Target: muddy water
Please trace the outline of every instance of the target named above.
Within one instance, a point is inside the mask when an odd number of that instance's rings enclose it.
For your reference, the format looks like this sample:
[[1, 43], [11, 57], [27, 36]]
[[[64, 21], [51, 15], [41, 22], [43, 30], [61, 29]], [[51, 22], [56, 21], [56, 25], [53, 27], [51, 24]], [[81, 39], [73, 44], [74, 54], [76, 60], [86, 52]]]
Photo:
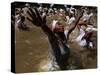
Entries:
[[[22, 73], [23, 72], [31, 72], [44, 71], [48, 71], [48, 66], [47, 66], [49, 62], [48, 59], [48, 42], [47, 37], [40, 28], [33, 26], [32, 25], [32, 24], [28, 22], [29, 28], [30, 28], [29, 31], [23, 31], [16, 29], [16, 72]], [[96, 68], [97, 66], [97, 49], [96, 45], [97, 41], [96, 36], [97, 38], [96, 32], [93, 36], [94, 44], [95, 45], [94, 49], [90, 50], [90, 49], [83, 48], [77, 45], [77, 43], [73, 42], [70, 41], [78, 34], [76, 33], [72, 35], [71, 36], [71, 37], [74, 36], [69, 42], [69, 46], [70, 46], [71, 53], [70, 57], [68, 61], [68, 65], [66, 69], [68, 70], [81, 69]]]
[[[48, 68], [48, 44], [47, 40], [48, 41], [46, 36], [42, 31], [40, 28], [34, 27], [30, 27], [30, 31], [22, 31], [16, 30], [16, 72], [30, 72], [45, 71], [49, 71], [47, 70]], [[67, 68], [68, 70], [79, 69], [94, 68], [96, 68], [97, 62], [96, 55], [97, 57], [96, 52], [96, 46], [94, 49], [90, 50], [83, 48], [81, 48], [81, 47], [76, 44], [78, 43], [73, 42], [69, 42], [69, 45], [71, 49], [71, 54], [69, 59]], [[94, 40], [96, 40], [95, 38]]]
[[47, 52], [48, 54], [48, 46], [46, 38], [45, 40], [46, 36], [45, 35], [40, 29], [36, 28], [31, 28], [30, 26], [30, 31], [20, 31], [16, 30], [16, 71], [19, 72], [31, 72], [38, 71], [38, 65], [43, 59], [47, 59], [48, 55]]
[[[71, 49], [71, 54], [69, 60], [69, 69], [85, 69], [94, 68], [98, 67], [96, 66], [97, 64], [97, 56], [96, 58], [97, 55], [96, 48], [92, 49], [88, 49], [80, 47], [78, 45], [75, 41], [74, 43], [70, 43], [70, 46], [72, 46]], [[71, 67], [72, 67], [73, 68], [71, 68]]]

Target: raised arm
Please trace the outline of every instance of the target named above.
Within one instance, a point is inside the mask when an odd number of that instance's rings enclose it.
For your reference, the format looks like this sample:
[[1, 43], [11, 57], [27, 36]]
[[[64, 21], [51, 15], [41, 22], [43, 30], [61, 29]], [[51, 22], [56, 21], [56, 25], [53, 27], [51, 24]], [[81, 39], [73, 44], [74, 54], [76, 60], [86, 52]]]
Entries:
[[29, 17], [26, 18], [31, 22], [32, 22], [32, 24], [36, 26], [41, 27], [42, 30], [48, 35], [54, 35], [50, 28], [47, 26], [46, 21], [46, 15], [41, 16], [36, 8], [35, 7], [33, 11], [30, 7], [28, 12], [27, 12], [29, 16]]
[[83, 15], [83, 12], [85, 11], [81, 11], [80, 15], [76, 20], [72, 26], [69, 30], [67, 36], [67, 42], [69, 40], [69, 36], [70, 34], [75, 28], [78, 24], [80, 19]]

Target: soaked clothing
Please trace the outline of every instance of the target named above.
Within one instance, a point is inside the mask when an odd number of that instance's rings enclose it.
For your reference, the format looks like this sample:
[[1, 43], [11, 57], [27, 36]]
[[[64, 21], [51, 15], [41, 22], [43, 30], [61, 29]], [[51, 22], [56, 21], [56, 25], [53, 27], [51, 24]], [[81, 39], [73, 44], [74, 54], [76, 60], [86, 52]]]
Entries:
[[55, 33], [56, 38], [51, 37], [53, 36], [48, 36], [49, 42], [49, 59], [51, 63], [51, 65], [50, 69], [57, 70], [62, 69], [66, 69], [66, 65], [67, 65], [66, 61], [68, 60], [70, 52], [68, 47], [66, 43], [67, 42], [64, 42], [65, 37], [64, 33]]
[[87, 33], [87, 37], [86, 35], [85, 39], [82, 39], [85, 34], [86, 34], [84, 30], [81, 28], [80, 27], [80, 32], [78, 37], [75, 39], [80, 46], [82, 46], [93, 47], [93, 41], [91, 39], [93, 33], [93, 29], [89, 27], [86, 29]]
[[86, 44], [86, 40], [84, 38], [82, 41], [83, 36], [85, 35], [85, 31], [81, 28], [80, 29], [79, 36], [75, 39], [77, 43], [81, 46], [85, 46]]

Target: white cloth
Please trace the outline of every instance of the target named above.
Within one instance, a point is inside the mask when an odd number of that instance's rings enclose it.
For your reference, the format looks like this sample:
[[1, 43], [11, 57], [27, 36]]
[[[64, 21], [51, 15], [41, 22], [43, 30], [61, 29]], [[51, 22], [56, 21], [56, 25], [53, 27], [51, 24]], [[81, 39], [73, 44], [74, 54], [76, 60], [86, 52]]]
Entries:
[[90, 32], [97, 31], [97, 28], [95, 28], [91, 25], [86, 25], [88, 26], [86, 30], [86, 31]]
[[21, 21], [21, 19], [20, 19], [15, 22], [15, 26], [18, 27], [20, 25]]
[[55, 4], [51, 4], [50, 7], [53, 7], [54, 5]]
[[93, 26], [91, 25], [87, 25], [88, 27], [86, 29], [87, 32], [93, 32], [94, 30], [93, 31]]
[[[69, 11], [71, 14], [75, 14], [76, 13], [76, 9], [73, 7], [70, 8]], [[73, 10], [75, 10], [73, 11]], [[75, 12], [74, 12], [75, 11]]]
[[97, 28], [93, 28], [92, 27], [93, 31], [97, 31]]
[[20, 15], [19, 14], [15, 16], [15, 23], [20, 19]]
[[29, 11], [29, 8], [27, 7], [25, 7], [22, 9], [25, 16], [27, 16], [27, 11]]
[[68, 30], [66, 28], [64, 31], [64, 34], [67, 40]]
[[47, 13], [43, 12], [42, 16], [43, 18], [46, 14]]
[[82, 41], [82, 37], [85, 35], [85, 31], [81, 28], [80, 27], [80, 32], [78, 37], [75, 39], [77, 43], [81, 46], [85, 46], [86, 44], [86, 40], [84, 38]]
[[40, 6], [38, 9], [39, 12], [42, 12], [43, 10], [44, 9]]
[[15, 22], [16, 27], [23, 25], [24, 27], [26, 24], [25, 20], [23, 23], [20, 18], [19, 20], [17, 20], [16, 24]]
[[28, 7], [31, 5], [27, 3], [24, 5]]
[[65, 10], [61, 9], [60, 8], [60, 12], [63, 12]]
[[85, 12], [83, 15], [82, 19], [84, 20], [82, 21], [88, 21], [89, 20], [92, 15], [93, 17], [93, 13], [90, 13], [89, 15]]
[[53, 9], [51, 8], [49, 8], [48, 12], [51, 13], [53, 12]]
[[93, 29], [91, 28], [87, 28], [86, 31], [89, 32], [93, 32]]
[[66, 23], [70, 25], [72, 23], [75, 21], [75, 17], [71, 17], [71, 18], [68, 16], [66, 16], [67, 22]]
[[52, 25], [52, 32], [54, 30], [58, 21], [57, 20], [53, 20]]

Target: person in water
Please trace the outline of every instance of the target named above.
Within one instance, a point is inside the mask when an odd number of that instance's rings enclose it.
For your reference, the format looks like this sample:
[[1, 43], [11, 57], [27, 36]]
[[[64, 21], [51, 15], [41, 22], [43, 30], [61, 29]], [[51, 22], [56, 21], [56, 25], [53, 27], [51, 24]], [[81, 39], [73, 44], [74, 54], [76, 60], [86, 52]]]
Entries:
[[55, 21], [53, 21], [53, 23], [52, 28], [49, 28], [46, 22], [46, 15], [42, 16], [41, 16], [36, 8], [34, 8], [34, 12], [31, 8], [28, 10], [31, 10], [27, 12], [31, 18], [27, 17], [28, 20], [34, 24], [32, 25], [34, 25], [41, 28], [48, 37], [49, 45], [50, 49], [49, 47], [49, 57], [51, 64], [50, 70], [56, 70], [60, 69], [61, 70], [65, 70], [66, 68], [68, 59], [70, 54], [70, 50], [68, 46], [67, 47], [67, 42], [69, 38], [70, 33], [74, 30], [83, 14], [83, 12], [82, 12], [75, 22], [76, 23], [72, 23], [75, 24], [68, 30], [67, 35], [67, 40], [65, 37], [64, 32], [64, 28], [59, 22]]

